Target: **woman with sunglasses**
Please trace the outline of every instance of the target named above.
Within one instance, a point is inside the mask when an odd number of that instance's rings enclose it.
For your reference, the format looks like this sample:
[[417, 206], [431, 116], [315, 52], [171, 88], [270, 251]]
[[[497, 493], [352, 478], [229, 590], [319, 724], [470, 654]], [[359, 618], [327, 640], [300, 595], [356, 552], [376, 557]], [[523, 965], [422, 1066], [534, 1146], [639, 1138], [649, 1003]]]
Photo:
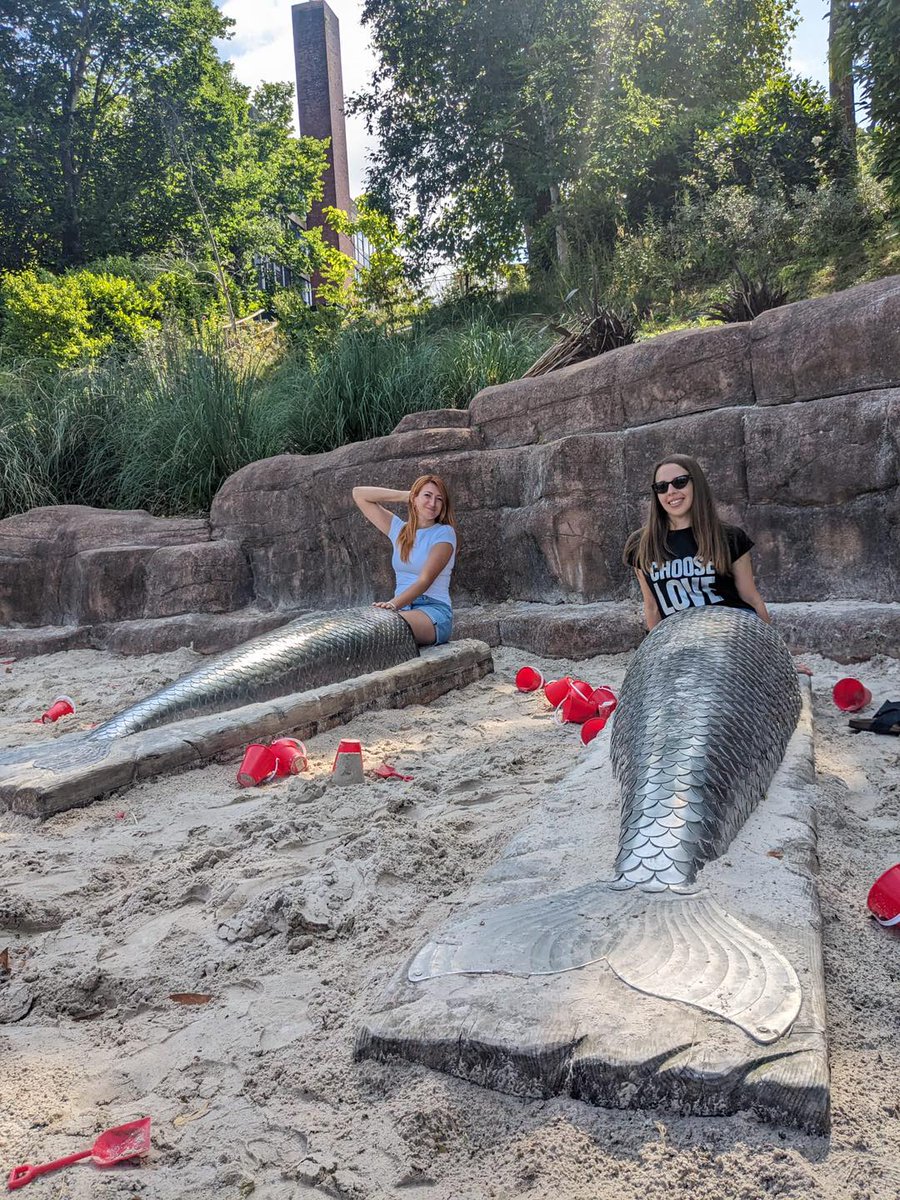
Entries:
[[634, 569], [641, 588], [645, 620], [649, 630], [670, 615], [694, 607], [721, 605], [755, 611], [764, 622], [771, 619], [755, 583], [750, 557], [753, 542], [743, 529], [726, 525], [719, 519], [706, 477], [694, 458], [676, 454], [657, 462], [653, 472], [651, 508], [647, 524], [628, 538], [623, 560]]
[[[419, 646], [449, 641], [452, 625], [452, 609], [449, 592], [450, 577], [456, 558], [457, 540], [450, 497], [445, 484], [438, 476], [425, 475], [416, 479], [408, 491], [370, 486], [353, 487], [352, 499], [369, 522], [390, 538], [393, 546], [392, 564], [395, 574], [394, 596], [389, 600], [375, 602], [376, 606], [397, 611], [410, 627]], [[398, 503], [407, 504], [407, 520], [403, 521], [384, 506]]]

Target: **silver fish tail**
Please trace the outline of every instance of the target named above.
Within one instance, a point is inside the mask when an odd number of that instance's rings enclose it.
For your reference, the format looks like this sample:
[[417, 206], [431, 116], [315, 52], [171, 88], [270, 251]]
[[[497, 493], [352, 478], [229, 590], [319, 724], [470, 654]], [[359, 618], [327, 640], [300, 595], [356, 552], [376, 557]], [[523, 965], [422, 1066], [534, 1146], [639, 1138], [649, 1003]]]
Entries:
[[623, 798], [615, 878], [462, 918], [412, 958], [407, 977], [413, 982], [453, 973], [553, 974], [602, 961], [635, 990], [689, 1004], [733, 1022], [759, 1042], [769, 1043], [784, 1035], [798, 1015], [802, 990], [792, 965], [763, 935], [737, 920], [695, 882], [704, 865], [723, 853], [764, 794], [780, 762], [800, 715], [800, 693], [790, 655], [775, 630], [743, 610], [703, 608], [667, 618], [647, 637], [628, 667], [613, 725], [610, 756]]
[[622, 687], [610, 743], [611, 760], [622, 793], [622, 818], [616, 869], [622, 883], [653, 891], [693, 883], [701, 866], [722, 854], [766, 791], [800, 716], [800, 693], [791, 658], [777, 632], [749, 611], [709, 607], [662, 621], [635, 654]]
[[21, 747], [0, 755], [0, 766], [32, 762], [51, 771], [58, 766], [102, 760], [116, 739], [183, 719], [215, 713], [339, 681], [396, 665], [418, 655], [415, 639], [407, 623], [395, 612], [370, 606], [331, 613], [310, 613], [218, 656], [188, 674], [134, 704], [86, 734], [66, 735], [42, 746]]

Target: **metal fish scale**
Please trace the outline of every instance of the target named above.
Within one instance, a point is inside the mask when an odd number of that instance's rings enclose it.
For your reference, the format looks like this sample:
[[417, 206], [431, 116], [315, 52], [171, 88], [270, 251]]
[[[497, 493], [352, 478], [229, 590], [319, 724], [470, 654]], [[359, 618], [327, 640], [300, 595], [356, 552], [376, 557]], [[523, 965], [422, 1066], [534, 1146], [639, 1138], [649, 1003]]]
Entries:
[[73, 734], [56, 740], [51, 745], [21, 748], [0, 755], [0, 765], [29, 762], [50, 770], [74, 763], [102, 760], [113, 740], [183, 719], [219, 712], [340, 681], [399, 664], [419, 655], [414, 636], [402, 617], [391, 611], [370, 606], [331, 613], [311, 613], [224, 653], [185, 676], [121, 712], [86, 735]]
[[700, 868], [725, 850], [763, 795], [783, 755], [800, 713], [800, 692], [791, 658], [778, 634], [751, 612], [711, 607], [670, 617], [659, 624], [635, 654], [623, 684], [611, 736], [611, 761], [622, 791], [622, 818], [616, 869], [620, 882], [651, 890], [694, 883]]

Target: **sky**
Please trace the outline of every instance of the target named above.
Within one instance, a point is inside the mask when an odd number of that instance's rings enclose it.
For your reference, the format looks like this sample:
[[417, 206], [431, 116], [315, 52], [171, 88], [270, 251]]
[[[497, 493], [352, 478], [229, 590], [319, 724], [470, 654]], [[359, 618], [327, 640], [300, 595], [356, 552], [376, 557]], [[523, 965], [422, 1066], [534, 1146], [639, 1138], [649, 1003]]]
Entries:
[[[220, 54], [233, 62], [236, 75], [241, 82], [252, 87], [262, 81], [294, 81], [291, 8], [293, 0], [215, 0], [223, 13], [235, 21], [232, 38], [220, 45]], [[791, 70], [827, 85], [827, 23], [829, 0], [796, 0], [800, 20], [792, 47]], [[366, 32], [361, 23], [362, 0], [326, 0], [340, 21], [344, 93], [349, 95], [365, 87], [375, 63]], [[364, 191], [367, 151], [370, 141], [361, 118], [348, 118], [347, 127], [351, 193], [355, 196]]]

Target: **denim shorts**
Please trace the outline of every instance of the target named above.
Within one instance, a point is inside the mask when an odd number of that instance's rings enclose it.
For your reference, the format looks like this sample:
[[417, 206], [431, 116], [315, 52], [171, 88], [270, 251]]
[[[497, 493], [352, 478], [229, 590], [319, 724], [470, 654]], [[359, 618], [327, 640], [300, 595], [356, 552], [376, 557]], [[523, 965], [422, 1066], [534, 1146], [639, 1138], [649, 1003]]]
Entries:
[[406, 608], [424, 612], [431, 620], [435, 627], [435, 644], [442, 644], [449, 641], [452, 628], [452, 608], [445, 602], [431, 598], [426, 594], [415, 599]]

